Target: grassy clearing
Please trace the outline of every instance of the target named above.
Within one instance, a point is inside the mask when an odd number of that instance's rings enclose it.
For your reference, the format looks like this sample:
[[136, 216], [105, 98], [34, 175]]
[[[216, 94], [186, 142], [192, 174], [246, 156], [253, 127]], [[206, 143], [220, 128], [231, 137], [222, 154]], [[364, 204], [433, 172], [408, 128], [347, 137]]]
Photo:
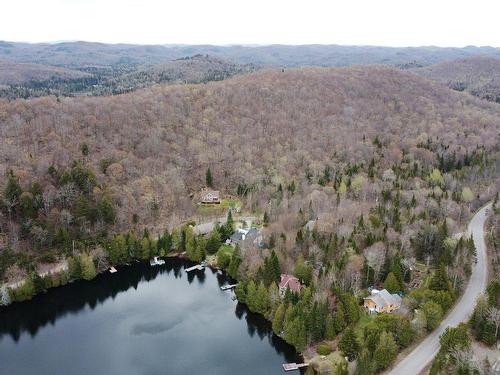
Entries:
[[222, 213], [230, 208], [234, 208], [238, 206], [241, 207], [242, 205], [240, 201], [236, 199], [223, 199], [220, 204], [200, 204], [197, 210], [199, 214], [204, 215], [212, 215], [218, 213]]
[[314, 366], [315, 369], [319, 370], [319, 373], [335, 373], [336, 368], [337, 366], [346, 362], [345, 359], [339, 351], [335, 351], [326, 356], [317, 355], [310, 359], [309, 363]]
[[362, 342], [364, 329], [368, 325], [374, 320], [375, 314], [370, 314], [364, 313], [354, 327], [354, 331], [356, 335], [356, 336], [360, 342]]

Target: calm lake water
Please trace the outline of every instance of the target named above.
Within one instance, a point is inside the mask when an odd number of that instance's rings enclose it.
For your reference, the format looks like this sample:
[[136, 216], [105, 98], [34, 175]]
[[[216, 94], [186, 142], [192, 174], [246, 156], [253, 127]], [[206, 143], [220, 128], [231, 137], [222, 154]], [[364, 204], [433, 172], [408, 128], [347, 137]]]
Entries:
[[226, 276], [215, 273], [208, 269], [187, 274], [183, 268], [190, 265], [174, 258], [164, 266], [154, 267], [144, 264], [136, 264], [121, 269], [115, 274], [106, 273], [89, 282], [76, 282], [67, 286], [54, 289], [27, 302], [13, 305], [0, 310], [0, 374], [18, 375], [29, 374], [46, 375], [69, 374], [148, 374], [210, 374], [217, 375], [284, 374], [281, 363], [299, 361], [294, 349], [272, 333], [268, 322], [231, 299], [232, 291], [220, 291], [220, 286], [229, 281]]

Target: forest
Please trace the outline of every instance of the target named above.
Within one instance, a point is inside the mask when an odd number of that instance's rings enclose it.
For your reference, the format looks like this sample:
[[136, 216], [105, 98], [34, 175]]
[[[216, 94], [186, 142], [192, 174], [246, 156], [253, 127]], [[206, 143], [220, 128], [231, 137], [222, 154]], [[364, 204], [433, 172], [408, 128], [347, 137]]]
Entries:
[[[0, 101], [0, 189], [3, 193], [0, 209], [0, 276], [7, 284], [27, 277], [30, 281], [7, 297], [16, 300], [28, 299], [36, 292], [74, 278], [90, 278], [112, 264], [182, 251], [196, 262], [211, 256], [238, 281], [237, 299], [272, 322], [273, 331], [314, 361], [335, 350], [356, 363], [356, 374], [372, 374], [390, 367], [399, 352], [438, 326], [465, 286], [474, 258], [474, 245], [462, 232], [475, 209], [499, 194], [500, 106], [454, 91], [396, 67], [358, 66], [346, 68], [265, 69], [206, 84], [157, 85], [121, 95], [71, 98], [49, 96], [38, 98]], [[231, 213], [208, 236], [196, 235], [190, 225], [215, 218], [198, 206], [197, 193], [207, 185], [242, 203], [242, 211], [254, 214], [263, 238], [263, 246], [243, 243], [230, 250], [224, 244], [237, 224]], [[397, 314], [367, 315], [360, 304], [371, 287], [384, 288], [403, 297], [403, 306]], [[39, 278], [37, 268], [66, 259], [69, 267], [62, 280]], [[304, 287], [298, 294], [287, 292], [281, 299], [277, 284], [282, 273], [295, 275]], [[478, 311], [471, 326], [481, 340], [493, 340], [489, 318]], [[338, 360], [330, 370], [345, 374], [346, 361]]]
[[500, 59], [487, 56], [479, 56], [470, 58], [445, 61], [437, 64], [419, 68], [411, 69], [413, 73], [433, 80], [439, 83], [446, 85], [454, 90], [461, 91], [465, 91], [473, 95], [493, 102], [500, 103]]
[[157, 84], [192, 83], [205, 83], [211, 81], [218, 81], [236, 75], [256, 70], [254, 66], [235, 64], [205, 55], [195, 55], [157, 64], [134, 64], [124, 63], [108, 66], [83, 66], [78, 69], [70, 69], [53, 67], [37, 64], [13, 63], [0, 60], [0, 96], [9, 99], [38, 97], [50, 95], [61, 96], [117, 95]]

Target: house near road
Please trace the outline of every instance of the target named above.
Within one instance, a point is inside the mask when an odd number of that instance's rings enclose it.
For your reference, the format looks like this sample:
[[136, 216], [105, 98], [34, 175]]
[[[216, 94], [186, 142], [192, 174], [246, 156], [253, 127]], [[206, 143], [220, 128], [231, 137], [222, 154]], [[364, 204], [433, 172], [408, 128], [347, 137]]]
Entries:
[[391, 294], [385, 289], [379, 291], [375, 289], [373, 289], [370, 296], [364, 298], [364, 306], [368, 311], [370, 313], [376, 312], [379, 313], [389, 313], [400, 308], [401, 306], [401, 297], [397, 294]]
[[299, 293], [301, 288], [301, 285], [299, 279], [291, 275], [287, 274], [281, 274], [281, 277], [279, 285], [279, 291], [282, 298], [285, 294], [287, 289], [294, 293]]
[[199, 201], [203, 204], [219, 204], [221, 203], [220, 196], [220, 192], [216, 190], [213, 190], [205, 188], [206, 189], [202, 189], [201, 194], [201, 201]]
[[263, 239], [261, 233], [258, 229], [254, 228], [246, 229], [238, 228], [230, 237], [226, 242], [234, 246], [239, 245], [241, 246], [244, 242], [248, 243], [252, 243], [258, 247], [261, 247]]

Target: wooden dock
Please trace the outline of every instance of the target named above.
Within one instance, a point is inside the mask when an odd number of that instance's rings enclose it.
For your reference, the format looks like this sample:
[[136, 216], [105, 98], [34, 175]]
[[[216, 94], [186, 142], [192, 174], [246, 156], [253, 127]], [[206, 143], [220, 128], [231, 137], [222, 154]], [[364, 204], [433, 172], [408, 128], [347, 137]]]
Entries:
[[190, 272], [194, 270], [202, 270], [206, 267], [203, 265], [199, 264], [194, 266], [193, 266], [185, 269], [185, 272]]
[[306, 367], [310, 364], [306, 363], [299, 364], [295, 363], [286, 363], [282, 365], [285, 372], [291, 371], [298, 370], [303, 367]]
[[232, 284], [230, 285], [225, 285], [220, 287], [220, 289], [224, 291], [227, 290], [235, 288], [238, 285], [236, 284]]

